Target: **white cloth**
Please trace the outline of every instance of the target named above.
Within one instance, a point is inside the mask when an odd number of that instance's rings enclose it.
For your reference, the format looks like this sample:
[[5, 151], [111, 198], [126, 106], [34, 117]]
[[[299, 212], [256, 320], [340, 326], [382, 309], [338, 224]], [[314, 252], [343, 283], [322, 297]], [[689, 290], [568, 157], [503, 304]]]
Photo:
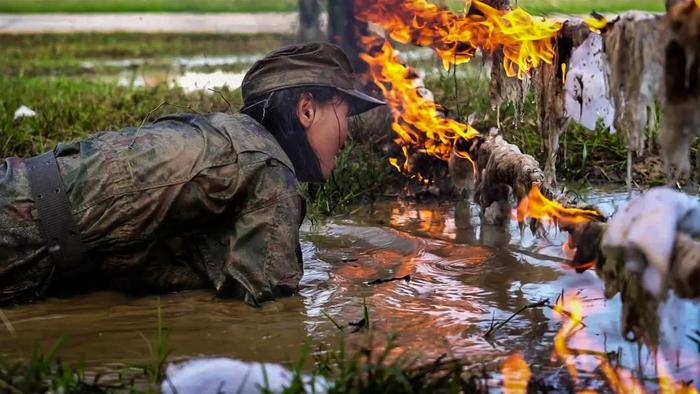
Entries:
[[[281, 392], [292, 383], [293, 372], [278, 364], [264, 363], [249, 363], [227, 358], [198, 358], [175, 364], [171, 364], [167, 367], [166, 376], [161, 386], [161, 391], [166, 394], [233, 393], [249, 394], [260, 393], [262, 388], [274, 393]], [[326, 393], [326, 381], [317, 376], [313, 381], [306, 375], [302, 378], [307, 392]]]
[[613, 215], [601, 243], [602, 248], [606, 255], [614, 255], [616, 251], [622, 251], [625, 257], [627, 269], [643, 273], [643, 283], [646, 289], [657, 296], [664, 290], [678, 231], [693, 236], [700, 234], [700, 204], [696, 198], [667, 187], [653, 188], [631, 201]]
[[603, 49], [603, 40], [602, 35], [591, 33], [581, 45], [573, 50], [565, 78], [565, 108], [567, 115], [588, 129], [595, 130], [598, 119], [602, 119], [603, 126], [615, 132], [613, 123], [615, 115], [614, 103], [610, 100], [608, 77], [608, 62]]

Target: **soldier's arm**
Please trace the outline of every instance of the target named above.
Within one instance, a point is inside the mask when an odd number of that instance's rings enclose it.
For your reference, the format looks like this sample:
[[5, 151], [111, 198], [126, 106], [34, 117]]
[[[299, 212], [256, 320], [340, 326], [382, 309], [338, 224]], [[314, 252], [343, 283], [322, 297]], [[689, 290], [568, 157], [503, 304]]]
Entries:
[[273, 159], [268, 159], [263, 162], [241, 169], [242, 198], [237, 199], [240, 208], [233, 218], [233, 229], [229, 245], [230, 249], [225, 266], [226, 275], [235, 280], [247, 290], [246, 299], [247, 303], [256, 304], [282, 296], [287, 296], [296, 292], [303, 270], [299, 242], [299, 227], [303, 218], [303, 201], [298, 191], [296, 179], [291, 169]]

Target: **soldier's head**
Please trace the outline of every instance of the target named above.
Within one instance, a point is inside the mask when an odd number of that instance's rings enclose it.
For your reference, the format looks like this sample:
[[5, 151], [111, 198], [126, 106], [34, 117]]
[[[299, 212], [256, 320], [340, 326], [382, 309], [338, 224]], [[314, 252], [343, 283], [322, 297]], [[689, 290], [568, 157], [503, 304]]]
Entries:
[[298, 178], [303, 181], [318, 182], [329, 178], [335, 165], [337, 155], [345, 144], [348, 131], [347, 116], [361, 113], [384, 103], [355, 89], [352, 67], [347, 57], [339, 47], [325, 43], [308, 43], [284, 47], [272, 52], [254, 64], [243, 80], [242, 89], [244, 104], [242, 111], [255, 119], [274, 135], [294, 165]]

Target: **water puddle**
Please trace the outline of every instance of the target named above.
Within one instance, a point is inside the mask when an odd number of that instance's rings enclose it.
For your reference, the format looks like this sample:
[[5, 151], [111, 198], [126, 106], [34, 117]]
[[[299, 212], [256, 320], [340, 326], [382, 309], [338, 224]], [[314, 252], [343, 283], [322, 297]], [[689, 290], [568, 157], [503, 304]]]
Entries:
[[239, 88], [245, 75], [243, 72], [239, 73], [225, 72], [219, 70], [211, 73], [187, 71], [182, 74], [177, 74], [173, 75], [166, 72], [147, 72], [143, 73], [125, 72], [120, 73], [117, 79], [117, 85], [122, 86], [135, 88], [144, 87], [152, 87], [158, 85], [165, 85], [171, 87], [181, 87], [185, 93], [192, 93], [200, 91], [211, 93], [218, 89], [226, 87], [230, 90], [234, 90]]
[[167, 63], [175, 67], [187, 68], [224, 66], [241, 65], [251, 65], [256, 61], [263, 57], [264, 54], [251, 54], [249, 55], [211, 56], [177, 57], [170, 59], [134, 58], [130, 59], [113, 59], [102, 61], [84, 61], [81, 67], [90, 69], [102, 67], [131, 68], [156, 63]]
[[181, 57], [169, 59], [147, 59], [143, 58], [100, 61], [86, 61], [81, 64], [82, 68], [96, 71], [95, 79], [116, 83], [120, 86], [134, 88], [153, 87], [159, 85], [165, 85], [172, 88], [181, 87], [185, 93], [194, 93], [199, 91], [210, 94], [215, 90], [226, 87], [230, 90], [238, 89], [248, 68], [256, 61], [261, 58], [262, 54], [210, 57], [206, 56], [188, 57]]
[[[513, 223], [507, 231], [480, 225], [477, 206], [461, 202], [412, 202], [388, 201], [364, 208], [351, 217], [332, 220], [315, 227], [305, 224], [301, 237], [306, 269], [299, 295], [253, 309], [239, 302], [217, 299], [204, 290], [160, 296], [164, 322], [170, 330], [170, 343], [174, 357], [209, 355], [270, 362], [297, 360], [305, 346], [336, 345], [340, 334], [327, 315], [340, 324], [361, 320], [363, 299], [367, 302], [377, 348], [382, 348], [387, 334], [396, 333], [397, 352], [416, 352], [432, 358], [445, 354], [470, 360], [497, 359], [515, 350], [521, 351], [533, 370], [567, 374], [559, 361], [551, 362], [554, 338], [562, 323], [549, 308], [527, 308], [487, 339], [484, 335], [495, 321], [503, 321], [523, 306], [548, 298], [553, 302], [563, 292], [577, 294], [582, 303], [585, 327], [571, 337], [569, 345], [595, 353], [609, 353], [616, 363], [641, 376], [657, 376], [655, 357], [647, 344], [626, 341], [621, 334], [621, 317], [627, 305], [618, 295], [606, 300], [604, 283], [593, 270], [577, 273], [568, 266], [561, 247], [567, 235], [552, 231], [547, 239], [536, 239]], [[0, 336], [0, 355], [13, 357], [28, 356], [36, 343], [46, 348], [64, 334], [69, 336], [63, 356], [69, 360], [84, 359], [88, 365], [144, 362], [148, 357], [146, 340], [155, 338], [158, 297], [134, 298], [104, 291], [79, 297], [56, 299], [5, 310], [17, 336]], [[700, 328], [700, 305], [670, 296], [659, 308], [658, 350], [675, 379], [692, 380], [700, 376], [700, 354], [691, 334]], [[609, 213], [626, 200], [628, 194], [596, 192], [588, 194], [587, 199]], [[596, 363], [582, 355], [574, 360], [580, 378], [593, 378]], [[375, 279], [402, 278], [407, 275], [411, 278], [369, 285]], [[366, 338], [360, 334], [348, 334], [348, 341], [358, 343]], [[653, 380], [643, 382], [655, 389]]]

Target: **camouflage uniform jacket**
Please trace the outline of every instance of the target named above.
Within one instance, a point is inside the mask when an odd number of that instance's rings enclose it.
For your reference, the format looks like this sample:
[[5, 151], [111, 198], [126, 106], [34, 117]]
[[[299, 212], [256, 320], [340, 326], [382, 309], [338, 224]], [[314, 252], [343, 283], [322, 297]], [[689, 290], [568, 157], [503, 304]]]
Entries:
[[161, 291], [212, 286], [219, 293], [234, 294], [252, 304], [295, 292], [303, 272], [298, 236], [303, 213], [303, 202], [291, 162], [271, 134], [249, 116], [218, 113], [209, 115], [179, 114], [162, 117], [150, 125], [97, 134], [87, 139], [58, 145], [55, 152], [74, 215], [90, 259], [77, 270], [65, 270], [55, 266], [35, 222], [36, 211], [30, 194], [24, 158], [7, 158], [0, 165], [0, 301], [18, 301], [40, 297], [51, 289], [98, 282], [138, 291], [147, 289]]

